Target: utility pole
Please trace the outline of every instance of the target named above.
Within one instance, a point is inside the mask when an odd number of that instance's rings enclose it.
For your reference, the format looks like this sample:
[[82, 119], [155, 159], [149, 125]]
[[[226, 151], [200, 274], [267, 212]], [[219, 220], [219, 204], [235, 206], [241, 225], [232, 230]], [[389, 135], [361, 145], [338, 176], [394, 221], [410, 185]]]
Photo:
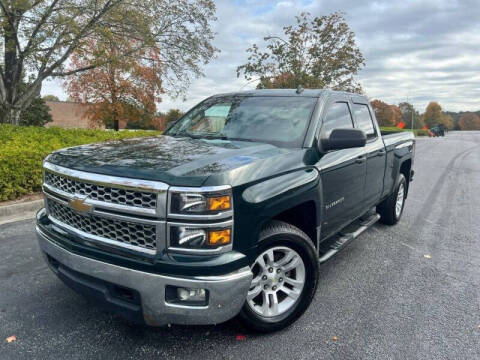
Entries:
[[413, 128], [414, 114], [414, 107], [412, 102], [411, 107], [411, 129], [413, 132]]
[[409, 102], [409, 97], [407, 93], [407, 102], [410, 106], [411, 105], [411, 130], [413, 131], [413, 127], [414, 115], [414, 108], [413, 104], [411, 104]]

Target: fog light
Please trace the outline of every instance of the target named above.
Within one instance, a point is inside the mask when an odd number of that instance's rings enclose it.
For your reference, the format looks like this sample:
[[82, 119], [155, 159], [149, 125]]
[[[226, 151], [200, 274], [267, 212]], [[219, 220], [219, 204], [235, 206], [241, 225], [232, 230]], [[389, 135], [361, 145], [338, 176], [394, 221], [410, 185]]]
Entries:
[[177, 295], [179, 300], [182, 301], [186, 302], [205, 303], [206, 301], [206, 293], [205, 289], [197, 288], [177, 288]]

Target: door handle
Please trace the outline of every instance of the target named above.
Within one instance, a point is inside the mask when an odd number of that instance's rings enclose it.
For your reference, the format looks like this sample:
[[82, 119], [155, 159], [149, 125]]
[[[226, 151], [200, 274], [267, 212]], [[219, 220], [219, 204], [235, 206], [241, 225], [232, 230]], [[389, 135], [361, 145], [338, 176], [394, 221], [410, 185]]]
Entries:
[[378, 151], [377, 156], [379, 156], [380, 157], [385, 155], [387, 153], [383, 150], [379, 150], [381, 151]]
[[361, 164], [365, 162], [366, 160], [366, 156], [359, 156], [355, 161], [356, 163]]

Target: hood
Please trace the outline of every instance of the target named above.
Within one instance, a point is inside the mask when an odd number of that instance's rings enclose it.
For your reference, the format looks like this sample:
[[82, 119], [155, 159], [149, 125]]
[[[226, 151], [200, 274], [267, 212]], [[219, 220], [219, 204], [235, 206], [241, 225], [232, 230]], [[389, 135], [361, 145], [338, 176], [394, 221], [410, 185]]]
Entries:
[[[280, 148], [270, 144], [251, 142], [182, 138], [166, 136], [129, 139], [104, 143], [84, 145], [60, 150], [51, 154], [47, 159], [51, 163], [77, 170], [107, 175], [134, 178], [164, 182], [171, 185], [182, 186], [202, 186], [208, 181], [208, 185], [230, 184], [235, 185], [247, 178], [251, 181], [273, 171], [278, 173], [279, 168], [286, 167], [285, 172], [295, 161], [298, 167], [298, 156], [302, 157], [303, 150]], [[275, 157], [281, 157], [283, 161], [270, 161]], [[295, 155], [296, 160], [284, 161]]]

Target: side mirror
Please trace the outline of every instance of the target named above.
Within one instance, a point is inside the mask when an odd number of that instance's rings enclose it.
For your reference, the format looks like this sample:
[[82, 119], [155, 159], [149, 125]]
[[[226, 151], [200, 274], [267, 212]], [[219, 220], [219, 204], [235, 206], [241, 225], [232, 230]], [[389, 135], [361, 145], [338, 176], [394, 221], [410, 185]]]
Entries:
[[357, 129], [333, 129], [328, 139], [322, 139], [321, 144], [322, 150], [326, 151], [331, 150], [337, 150], [351, 148], [360, 147], [364, 147], [367, 139], [364, 131]]

